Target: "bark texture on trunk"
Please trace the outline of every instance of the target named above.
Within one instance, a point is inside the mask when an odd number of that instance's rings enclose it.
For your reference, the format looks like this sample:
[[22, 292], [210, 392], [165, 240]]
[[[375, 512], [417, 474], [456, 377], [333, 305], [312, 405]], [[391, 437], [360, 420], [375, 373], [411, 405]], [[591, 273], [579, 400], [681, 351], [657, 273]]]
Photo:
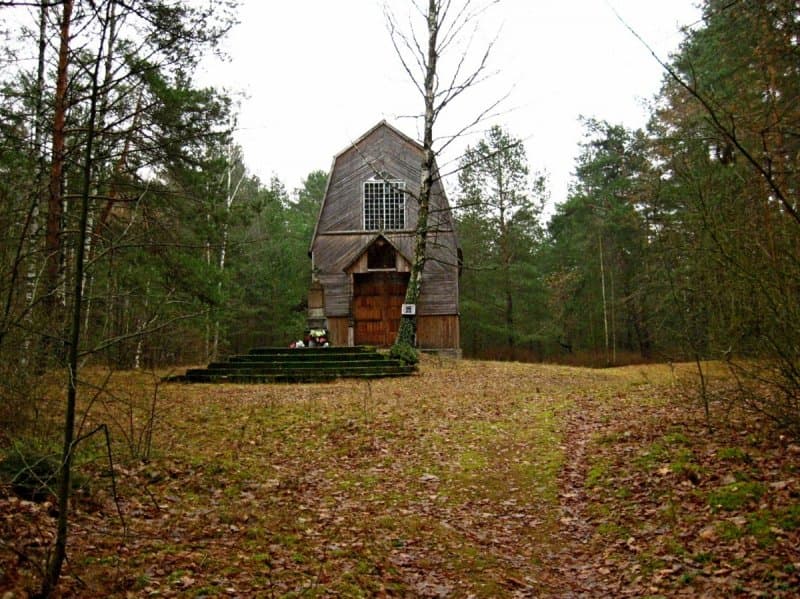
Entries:
[[[424, 88], [425, 113], [424, 118], [423, 153], [420, 187], [418, 198], [418, 221], [415, 236], [415, 249], [410, 278], [406, 294], [405, 303], [416, 304], [419, 297], [422, 284], [422, 274], [425, 264], [431, 189], [432, 189], [435, 154], [433, 150], [433, 127], [435, 119], [436, 72], [437, 66], [437, 41], [439, 26], [439, 8], [437, 0], [429, 0], [427, 20], [428, 26], [428, 41]], [[404, 316], [400, 324], [396, 343], [414, 345], [417, 315]]]

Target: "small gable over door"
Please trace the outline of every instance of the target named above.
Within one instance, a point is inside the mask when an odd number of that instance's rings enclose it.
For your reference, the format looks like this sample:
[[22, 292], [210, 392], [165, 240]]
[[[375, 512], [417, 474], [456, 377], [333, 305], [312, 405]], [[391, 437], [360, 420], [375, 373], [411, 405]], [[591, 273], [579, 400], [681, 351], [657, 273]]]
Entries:
[[353, 321], [354, 344], [358, 345], [391, 346], [395, 340], [401, 319], [401, 307], [404, 302], [409, 277], [410, 263], [386, 237], [378, 235], [346, 270], [352, 278], [352, 288], [351, 313]]
[[363, 273], [388, 270], [402, 272], [410, 272], [411, 260], [402, 253], [395, 244], [380, 233], [371, 241], [344, 270], [347, 274]]

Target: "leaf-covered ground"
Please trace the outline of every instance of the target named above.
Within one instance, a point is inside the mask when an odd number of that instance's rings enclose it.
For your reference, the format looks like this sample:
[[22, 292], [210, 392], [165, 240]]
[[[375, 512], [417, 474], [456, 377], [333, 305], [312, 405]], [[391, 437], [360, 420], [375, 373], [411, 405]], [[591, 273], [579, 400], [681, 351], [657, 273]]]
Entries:
[[[553, 366], [429, 359], [423, 362], [419, 376], [370, 382], [348, 380], [318, 385], [161, 385], [152, 413], [153, 379], [138, 374], [115, 374], [106, 393], [95, 396], [84, 430], [108, 422], [115, 441], [115, 477], [123, 525], [111, 493], [111, 479], [98, 437], [86, 443], [79, 463], [89, 487], [77, 495], [68, 560], [60, 589], [64, 596], [169, 597], [416, 596], [425, 597], [790, 596], [800, 594], [800, 447], [718, 401], [712, 405], [715, 429], [709, 434], [700, 410], [682, 385], [692, 377], [690, 368], [633, 367], [600, 371]], [[36, 569], [52, 534], [52, 505], [21, 500], [4, 487], [0, 494], [0, 589], [23, 595], [35, 586]], [[153, 412], [155, 424], [151, 439], [145, 422]]]

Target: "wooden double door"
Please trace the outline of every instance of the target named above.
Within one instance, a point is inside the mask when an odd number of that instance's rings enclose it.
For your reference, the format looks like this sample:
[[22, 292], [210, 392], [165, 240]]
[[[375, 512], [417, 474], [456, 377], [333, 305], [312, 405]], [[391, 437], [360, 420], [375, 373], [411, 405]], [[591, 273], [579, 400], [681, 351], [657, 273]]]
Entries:
[[385, 347], [392, 345], [396, 337], [401, 317], [401, 308], [403, 304], [410, 273], [392, 271], [382, 272], [354, 273], [352, 311], [354, 322], [354, 340], [356, 345], [370, 345]]

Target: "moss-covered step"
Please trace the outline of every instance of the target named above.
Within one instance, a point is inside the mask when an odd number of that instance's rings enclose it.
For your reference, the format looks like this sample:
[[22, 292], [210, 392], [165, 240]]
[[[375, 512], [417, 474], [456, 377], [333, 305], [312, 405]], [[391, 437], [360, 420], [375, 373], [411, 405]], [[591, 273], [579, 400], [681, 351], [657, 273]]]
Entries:
[[255, 348], [247, 354], [231, 356], [227, 361], [212, 362], [205, 368], [190, 369], [183, 375], [168, 377], [166, 382], [203, 383], [231, 382], [236, 383], [303, 382], [320, 382], [343, 378], [373, 378], [406, 376], [414, 373], [416, 368], [378, 353], [374, 348], [361, 346], [342, 348]]

